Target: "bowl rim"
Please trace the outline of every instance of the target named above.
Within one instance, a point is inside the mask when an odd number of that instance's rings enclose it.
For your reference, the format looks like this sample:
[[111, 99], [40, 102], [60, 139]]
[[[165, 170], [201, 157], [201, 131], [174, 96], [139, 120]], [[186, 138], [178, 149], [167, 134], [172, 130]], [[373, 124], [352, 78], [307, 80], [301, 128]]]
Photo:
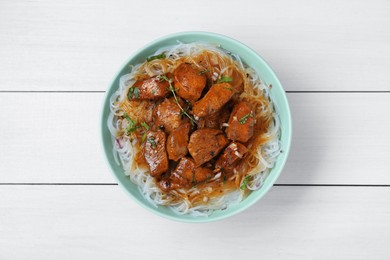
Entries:
[[[283, 170], [288, 158], [290, 151], [292, 139], [292, 120], [289, 102], [288, 101], [285, 90], [279, 79], [272, 68], [264, 58], [255, 51], [243, 43], [226, 35], [212, 32], [200, 31], [183, 31], [162, 36], [144, 45], [131, 53], [130, 55], [120, 67], [113, 77], [105, 91], [103, 98], [103, 104], [101, 108], [100, 132], [100, 146], [103, 151], [104, 156], [111, 173], [117, 181], [119, 186], [138, 204], [146, 210], [164, 218], [180, 222], [191, 223], [206, 223], [223, 220], [244, 211], [253, 205], [266, 195], [273, 186]], [[286, 114], [284, 115], [290, 131], [283, 134], [287, 134], [284, 152], [285, 155], [280, 163], [279, 171], [271, 173], [267, 178], [272, 177], [268, 186], [261, 187], [262, 192], [258, 194], [250, 201], [231, 211], [225, 213], [218, 216], [198, 217], [190, 218], [192, 219], [182, 218], [180, 214], [172, 215], [168, 215], [159, 211], [157, 207], [155, 208], [149, 207], [144, 203], [149, 203], [147, 200], [141, 201], [128, 190], [119, 178], [108, 157], [107, 152], [104, 146], [105, 135], [104, 137], [103, 127], [107, 127], [107, 118], [104, 117], [104, 112], [106, 108], [105, 104], [110, 97], [109, 95], [110, 91], [114, 86], [114, 84], [121, 72], [130, 62], [136, 56], [143, 51], [162, 41], [168, 40], [177, 37], [181, 37], [185, 36], [191, 36], [210, 37], [218, 39], [222, 39], [233, 43], [246, 52], [251, 54], [262, 62], [264, 66], [275, 80], [281, 89], [280, 94], [285, 105]]]

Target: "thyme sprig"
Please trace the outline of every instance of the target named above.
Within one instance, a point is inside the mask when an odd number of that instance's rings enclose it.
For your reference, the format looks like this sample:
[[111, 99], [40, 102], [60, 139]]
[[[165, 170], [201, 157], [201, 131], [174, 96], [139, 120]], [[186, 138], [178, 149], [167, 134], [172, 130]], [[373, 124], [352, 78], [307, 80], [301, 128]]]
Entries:
[[186, 115], [190, 120], [192, 125], [198, 125], [198, 124], [195, 119], [186, 112], [180, 104], [178, 99], [176, 95], [176, 91], [175, 91], [174, 87], [173, 87], [170, 79], [164, 75], [161, 75], [157, 77], [157, 78], [167, 81], [169, 84], [169, 89], [172, 93], [175, 100], [175, 102], [179, 107], [182, 112], [182, 114]]

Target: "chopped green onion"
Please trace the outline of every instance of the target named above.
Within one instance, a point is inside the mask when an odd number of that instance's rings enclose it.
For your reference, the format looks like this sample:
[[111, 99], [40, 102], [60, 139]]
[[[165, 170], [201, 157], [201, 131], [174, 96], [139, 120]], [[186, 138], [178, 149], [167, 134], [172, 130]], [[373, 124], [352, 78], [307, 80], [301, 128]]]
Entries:
[[124, 113], [124, 115], [123, 115], [126, 120], [128, 121], [132, 121], [131, 118], [126, 114], [128, 113]]
[[240, 118], [239, 121], [240, 124], [245, 124], [249, 118], [249, 117], [253, 117], [253, 113], [251, 113], [253, 112], [249, 113]]
[[201, 71], [197, 74], [200, 75], [201, 75], [205, 73], [210, 72], [208, 69], [206, 69]]
[[151, 56], [147, 58], [147, 62], [149, 62], [153, 60], [160, 59], [165, 59], [166, 57], [165, 53], [162, 53], [158, 55]]
[[157, 144], [155, 140], [153, 139], [155, 138], [148, 138], [147, 140], [151, 145], [154, 149], [155, 148], [157, 147]]
[[232, 82], [233, 79], [231, 77], [225, 76], [222, 75], [221, 77], [217, 82], [217, 83]]
[[252, 177], [250, 176], [246, 176], [243, 181], [240, 187], [241, 190], [244, 190], [249, 182], [249, 179]]
[[127, 134], [128, 134], [137, 130], [138, 127], [139, 129], [139, 126], [138, 126], [136, 121], [132, 120], [125, 112], [124, 115], [123, 115], [125, 119], [126, 119], [129, 124], [126, 128], [126, 130], [125, 128]]
[[146, 122], [142, 122], [141, 125], [141, 126], [145, 128], [146, 131], [150, 130], [149, 129], [149, 127], [147, 123]]
[[136, 87], [132, 86], [134, 87], [129, 88], [128, 95], [128, 99], [132, 99], [133, 95], [134, 97], [134, 98], [138, 99], [139, 97], [139, 91], [138, 87]]
[[137, 100], [139, 97], [139, 90], [136, 86], [134, 89], [134, 95]]
[[142, 136], [142, 140], [141, 138], [143, 144], [143, 142], [144, 142], [147, 136], [147, 132], [145, 132]]
[[136, 121], [135, 123], [132, 119], [130, 122], [129, 120], [129, 124], [126, 128], [126, 130], [125, 128], [127, 134], [131, 133], [137, 130], [137, 128], [138, 128], [140, 127], [136, 125]]
[[129, 100], [130, 98], [131, 100], [134, 91], [134, 87], [130, 87], [132, 88], [129, 88], [128, 95], [127, 94]]

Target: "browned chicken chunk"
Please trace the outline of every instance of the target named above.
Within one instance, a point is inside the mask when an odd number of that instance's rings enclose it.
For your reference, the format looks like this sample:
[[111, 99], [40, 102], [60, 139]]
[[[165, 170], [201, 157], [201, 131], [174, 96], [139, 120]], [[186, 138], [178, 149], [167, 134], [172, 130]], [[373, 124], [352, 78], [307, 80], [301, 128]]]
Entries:
[[253, 116], [253, 112], [250, 107], [246, 102], [242, 101], [242, 102], [237, 103], [234, 107], [229, 119], [228, 126], [226, 130], [227, 137], [231, 140], [235, 141], [246, 142], [253, 136], [254, 128], [255, 121]]
[[142, 80], [135, 82], [133, 86], [129, 89], [128, 96], [129, 100], [154, 100], [161, 99], [165, 97], [170, 93], [169, 86], [169, 82], [165, 80], [161, 79], [157, 77], [153, 77], [148, 79]]
[[192, 180], [194, 174], [195, 168], [195, 163], [190, 159], [184, 157], [184, 158], [181, 159], [179, 163], [175, 169], [171, 174], [170, 179], [172, 183], [175, 183], [184, 186], [190, 184]]
[[166, 137], [164, 132], [159, 130], [160, 131], [149, 131], [147, 135], [145, 140], [144, 151], [144, 155], [145, 159], [149, 166], [150, 170], [151, 176], [158, 177], [162, 174], [168, 170], [168, 159], [166, 151]]
[[222, 154], [218, 159], [215, 165], [216, 170], [218, 168], [222, 170], [226, 173], [233, 173], [234, 168], [236, 167], [242, 158], [244, 158], [248, 151], [248, 150], [245, 146], [238, 142], [232, 142], [231, 144], [227, 146], [227, 147]]
[[193, 112], [195, 116], [200, 117], [204, 117], [216, 113], [220, 109], [230, 100], [234, 93], [232, 86], [228, 83], [220, 83], [212, 86], [203, 98], [194, 104], [193, 108]]
[[244, 91], [243, 80], [241, 74], [235, 69], [234, 68], [231, 76], [232, 78], [232, 82], [230, 83], [235, 91], [236, 93], [240, 93]]
[[178, 160], [186, 155], [188, 151], [187, 146], [189, 138], [189, 133], [191, 126], [191, 125], [187, 120], [186, 122], [170, 133], [167, 139], [167, 148], [168, 156], [170, 160], [178, 161]]
[[[180, 165], [180, 163], [179, 162], [178, 166], [171, 174], [167, 180], [168, 180], [170, 187], [171, 188], [175, 189], [176, 188], [185, 188], [190, 186], [190, 182], [188, 179], [181, 175], [182, 174], [191, 174], [191, 173], [193, 169], [189, 167], [191, 166], [189, 165]], [[179, 168], [180, 166], [180, 169], [177, 169]]]
[[170, 133], [181, 125], [182, 121], [182, 115], [181, 110], [175, 100], [171, 97], [172, 98], [166, 99], [155, 108], [153, 114], [154, 121], [157, 126], [165, 128], [166, 132]]
[[194, 182], [197, 183], [203, 182], [204, 181], [212, 177], [213, 175], [213, 170], [209, 168], [203, 167], [197, 167], [195, 170], [194, 178]]
[[192, 184], [198, 183], [203, 181], [213, 176], [213, 172], [211, 169], [204, 167], [196, 167], [195, 161], [189, 158], [183, 157], [180, 161], [176, 168], [172, 173], [170, 177], [171, 181], [178, 184], [183, 184], [185, 179], [187, 184], [191, 183]]
[[178, 95], [184, 99], [191, 101], [195, 101], [199, 99], [206, 84], [206, 76], [199, 70], [192, 65], [187, 63], [182, 63], [175, 69], [174, 74], [174, 86]]
[[199, 117], [198, 124], [198, 128], [207, 128], [222, 129], [224, 123], [226, 123], [229, 119], [230, 114], [229, 110], [227, 106], [224, 106], [223, 108], [216, 112], [210, 115], [200, 118]]
[[204, 167], [196, 167], [195, 162], [191, 158], [183, 157], [173, 172], [168, 176], [170, 177], [165, 177], [158, 182], [159, 188], [164, 191], [168, 191], [171, 189], [188, 188], [195, 184], [202, 182], [210, 178], [214, 175], [212, 169]]
[[188, 146], [189, 152], [193, 158], [197, 166], [201, 165], [206, 162], [217, 156], [222, 149], [228, 144], [228, 141], [221, 130], [205, 128], [197, 130], [191, 134], [190, 139]]

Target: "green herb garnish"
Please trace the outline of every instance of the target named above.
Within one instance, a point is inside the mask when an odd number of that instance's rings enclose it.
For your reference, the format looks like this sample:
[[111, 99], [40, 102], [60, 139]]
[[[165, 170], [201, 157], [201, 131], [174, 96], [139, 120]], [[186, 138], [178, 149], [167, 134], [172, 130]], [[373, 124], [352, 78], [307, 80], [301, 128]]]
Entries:
[[196, 184], [195, 179], [195, 170], [192, 175], [192, 178], [191, 183]]
[[172, 93], [174, 97], [175, 102], [179, 107], [184, 115], [186, 115], [190, 120], [192, 125], [197, 125], [197, 123], [195, 119], [186, 112], [180, 104], [176, 95], [176, 92], [174, 88], [171, 83], [171, 80], [164, 75], [159, 75], [161, 76], [157, 76], [157, 78], [167, 81], [169, 84], [169, 89]]
[[147, 142], [149, 142], [153, 148], [156, 148], [157, 146], [157, 144], [153, 137], [149, 138], [148, 137]]
[[147, 136], [148, 130], [150, 129], [149, 125], [145, 122], [141, 122], [141, 125], [145, 130], [144, 134], [143, 134], [141, 139], [142, 143], [144, 142]]
[[126, 120], [128, 121], [132, 121], [131, 118], [126, 114], [128, 113], [124, 113], [124, 115], [123, 115]]
[[134, 87], [134, 96], [137, 100], [139, 97], [139, 89], [136, 87]]
[[244, 190], [249, 182], [249, 181], [251, 177], [252, 176], [246, 176], [243, 181], [240, 187], [241, 190]]
[[217, 83], [232, 82], [233, 79], [232, 78], [228, 76], [223, 76], [222, 74], [221, 78], [217, 81]]
[[165, 59], [166, 57], [165, 53], [162, 53], [158, 55], [151, 56], [147, 58], [147, 62], [149, 62], [153, 60], [160, 59]]
[[223, 88], [231, 91], [234, 91], [233, 88], [229, 87], [225, 87]]
[[132, 99], [133, 95], [134, 97], [134, 98], [138, 99], [139, 97], [139, 91], [138, 87], [136, 87], [132, 86], [134, 87], [129, 88], [128, 95], [128, 99]]
[[134, 87], [130, 87], [132, 88], [129, 88], [128, 95], [127, 94], [129, 101], [131, 99], [134, 91]]
[[158, 80], [159, 78], [160, 82], [164, 80], [170, 83], [170, 79], [164, 75], [158, 75], [157, 78]]
[[125, 130], [126, 130], [127, 135], [128, 134], [132, 132], [136, 131], [137, 127], [138, 128], [140, 127], [138, 126], [136, 121], [132, 120], [125, 112], [124, 114], [124, 118], [127, 120], [128, 124], [128, 125]]
[[142, 136], [141, 140], [142, 142], [142, 144], [145, 140], [147, 136], [147, 132], [145, 132]]
[[146, 131], [150, 130], [149, 129], [149, 127], [147, 123], [146, 122], [142, 122], [141, 125], [141, 126], [145, 128]]
[[253, 113], [251, 113], [253, 112], [249, 113], [240, 118], [239, 121], [240, 124], [245, 124], [249, 118], [249, 117], [253, 117]]
[[210, 72], [210, 70], [206, 69], [201, 71], [197, 74], [200, 75], [201, 75], [205, 73]]

